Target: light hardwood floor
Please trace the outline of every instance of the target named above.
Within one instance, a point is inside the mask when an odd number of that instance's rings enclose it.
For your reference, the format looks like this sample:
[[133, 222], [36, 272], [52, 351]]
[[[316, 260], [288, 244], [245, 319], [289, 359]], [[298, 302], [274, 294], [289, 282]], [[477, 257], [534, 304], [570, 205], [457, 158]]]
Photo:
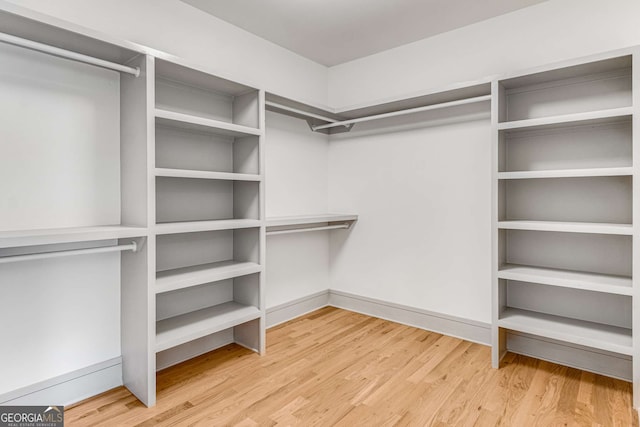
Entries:
[[526, 357], [507, 354], [503, 368], [494, 371], [490, 365], [490, 349], [484, 346], [335, 308], [325, 308], [269, 330], [267, 334], [267, 355], [262, 357], [236, 345], [231, 345], [160, 372], [157, 378], [157, 406], [150, 409], [144, 407], [124, 388], [115, 389], [66, 410], [65, 418], [69, 426], [93, 425], [120, 426], [136, 425], [263, 426], [279, 425], [334, 426], [623, 426], [637, 425], [637, 414], [631, 407], [631, 387], [629, 383]]

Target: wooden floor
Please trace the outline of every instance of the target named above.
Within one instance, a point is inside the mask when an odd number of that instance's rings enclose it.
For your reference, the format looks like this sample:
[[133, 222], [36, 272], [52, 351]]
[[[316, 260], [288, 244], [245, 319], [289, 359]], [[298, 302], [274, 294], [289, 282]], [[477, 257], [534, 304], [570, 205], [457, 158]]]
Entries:
[[631, 387], [629, 383], [525, 357], [508, 354], [501, 370], [490, 369], [490, 348], [461, 340], [334, 308], [325, 308], [269, 330], [267, 355], [262, 357], [236, 345], [231, 345], [160, 372], [157, 378], [157, 406], [150, 409], [144, 407], [125, 388], [118, 388], [68, 409], [65, 414], [66, 425], [145, 426], [151, 425], [250, 426], [291, 425], [314, 426], [557, 426], [637, 426], [637, 415], [631, 405]]

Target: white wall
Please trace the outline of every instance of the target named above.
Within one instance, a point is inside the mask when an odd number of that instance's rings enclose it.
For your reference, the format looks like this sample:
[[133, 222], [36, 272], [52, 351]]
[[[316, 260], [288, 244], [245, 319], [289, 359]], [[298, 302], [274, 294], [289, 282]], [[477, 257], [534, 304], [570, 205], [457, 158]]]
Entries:
[[491, 245], [491, 167], [490, 148], [491, 138], [488, 102], [471, 108], [450, 110], [359, 126], [350, 132], [331, 137], [329, 156], [329, 178], [330, 210], [337, 212], [357, 212], [360, 218], [349, 233], [333, 233], [331, 244], [331, 288], [337, 290], [449, 315], [490, 323], [491, 291], [490, 249]]
[[[329, 160], [329, 206], [332, 211], [357, 212], [361, 217], [347, 238], [335, 232], [331, 242], [331, 288], [338, 290], [483, 322], [490, 322], [490, 169], [490, 127], [488, 117], [480, 120], [470, 117], [458, 123], [405, 130], [392, 128], [393, 124], [356, 125], [350, 133], [331, 137]], [[331, 68], [329, 72], [329, 103], [339, 109], [421, 92], [465, 81], [477, 81], [484, 77], [640, 43], [640, 0], [551, 0], [542, 4]], [[404, 120], [418, 124], [424, 117]]]
[[[328, 210], [328, 154], [329, 150], [328, 137], [323, 134], [311, 132], [305, 121], [274, 113], [268, 112], [266, 118], [266, 163], [265, 167], [266, 181], [266, 217], [322, 213]], [[329, 289], [329, 237], [327, 232], [311, 232], [307, 233], [276, 235], [267, 237], [267, 249], [266, 278], [267, 282], [266, 305], [269, 308]]]
[[178, 0], [10, 0], [10, 2], [64, 20], [117, 37], [170, 53], [210, 68], [216, 73], [232, 76], [234, 80], [260, 87], [287, 97], [321, 105], [327, 104], [327, 68], [203, 12]]
[[339, 109], [442, 87], [453, 83], [477, 80], [489, 76], [624, 47], [640, 44], [640, 26], [637, 21], [640, 14], [640, 0], [550, 0], [543, 3], [485, 21], [330, 68], [329, 73], [329, 104]]

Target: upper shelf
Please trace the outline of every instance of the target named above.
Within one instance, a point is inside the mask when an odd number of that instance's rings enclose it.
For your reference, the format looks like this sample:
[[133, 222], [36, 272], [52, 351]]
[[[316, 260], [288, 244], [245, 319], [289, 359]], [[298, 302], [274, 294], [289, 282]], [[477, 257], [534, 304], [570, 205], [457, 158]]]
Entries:
[[155, 226], [155, 233], [159, 235], [164, 234], [171, 234], [208, 231], [231, 230], [236, 229], [260, 227], [262, 221], [254, 219], [231, 219], [227, 220], [210, 220], [194, 221], [176, 222], [160, 223]]
[[633, 228], [631, 224], [598, 223], [574, 222], [538, 221], [510, 220], [512, 221], [498, 221], [498, 228], [500, 229], [561, 232], [582, 233], [621, 235], [633, 235]]
[[143, 52], [144, 48], [133, 43], [128, 42], [76, 25], [3, 1], [0, 5], [0, 31], [4, 33], [29, 40], [101, 59], [106, 61], [124, 64]]
[[171, 111], [162, 109], [155, 109], [156, 123], [170, 127], [191, 130], [196, 130], [201, 132], [234, 137], [259, 136], [262, 134], [261, 130], [256, 128], [210, 119], [200, 117]]
[[519, 171], [498, 172], [498, 179], [524, 179], [547, 178], [591, 177], [618, 176], [629, 176], [633, 175], [633, 167], [601, 167], [599, 168], [569, 169], [551, 170]]
[[630, 117], [633, 113], [633, 107], [622, 107], [603, 110], [546, 117], [520, 120], [513, 121], [509, 121], [498, 123], [498, 130], [520, 130], [531, 129], [550, 126], [574, 124], [580, 124], [586, 122], [593, 122], [593, 124], [597, 124], [615, 121], [626, 117]]
[[194, 170], [162, 168], [155, 168], [155, 176], [160, 177], [188, 178], [199, 179], [221, 180], [242, 181], [261, 181], [262, 179], [261, 175], [255, 174], [232, 173], [228, 172], [218, 172]]
[[0, 231], [0, 248], [7, 248], [29, 246], [66, 243], [139, 237], [147, 236], [147, 228], [136, 227], [116, 226], [109, 226], [76, 227], [68, 228], [43, 229], [8, 231]]
[[352, 214], [342, 214], [328, 213], [326, 214], [314, 214], [278, 217], [267, 218], [266, 223], [267, 227], [291, 226], [296, 225], [303, 225], [334, 222], [352, 222], [358, 220], [358, 215]]

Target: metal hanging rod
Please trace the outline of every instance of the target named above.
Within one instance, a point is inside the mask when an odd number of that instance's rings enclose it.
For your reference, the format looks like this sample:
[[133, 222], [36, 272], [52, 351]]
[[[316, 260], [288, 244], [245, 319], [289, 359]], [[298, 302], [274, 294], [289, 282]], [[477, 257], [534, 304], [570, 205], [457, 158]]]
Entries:
[[296, 114], [311, 118], [317, 119], [331, 123], [335, 123], [339, 121], [338, 120], [330, 118], [320, 115], [301, 110], [274, 102], [270, 101], [265, 101], [265, 106], [269, 106], [286, 111], [292, 112]]
[[450, 107], [474, 103], [491, 100], [491, 95], [485, 95], [483, 96], [473, 97], [454, 101], [446, 102], [420, 107], [386, 113], [370, 116], [363, 117], [342, 121], [337, 121], [322, 125], [312, 126], [312, 130], [315, 131], [340, 126], [348, 126], [357, 123], [399, 116], [433, 110]]
[[14, 36], [4, 33], [0, 33], [0, 42], [9, 44], [33, 50], [52, 55], [92, 65], [130, 74], [136, 77], [140, 76], [140, 69], [131, 67], [97, 58], [45, 44]]
[[130, 251], [135, 252], [137, 251], [137, 244], [135, 241], [128, 244], [121, 245], [92, 248], [72, 250], [66, 250], [31, 254], [0, 257], [0, 264], [5, 263], [53, 258], [76, 255], [91, 254], [114, 252]]
[[329, 230], [338, 229], [347, 229], [351, 227], [347, 224], [341, 224], [339, 225], [332, 225], [317, 227], [300, 228], [283, 230], [269, 231], [266, 232], [266, 235], [271, 235], [286, 234], [306, 232], [317, 231]]

